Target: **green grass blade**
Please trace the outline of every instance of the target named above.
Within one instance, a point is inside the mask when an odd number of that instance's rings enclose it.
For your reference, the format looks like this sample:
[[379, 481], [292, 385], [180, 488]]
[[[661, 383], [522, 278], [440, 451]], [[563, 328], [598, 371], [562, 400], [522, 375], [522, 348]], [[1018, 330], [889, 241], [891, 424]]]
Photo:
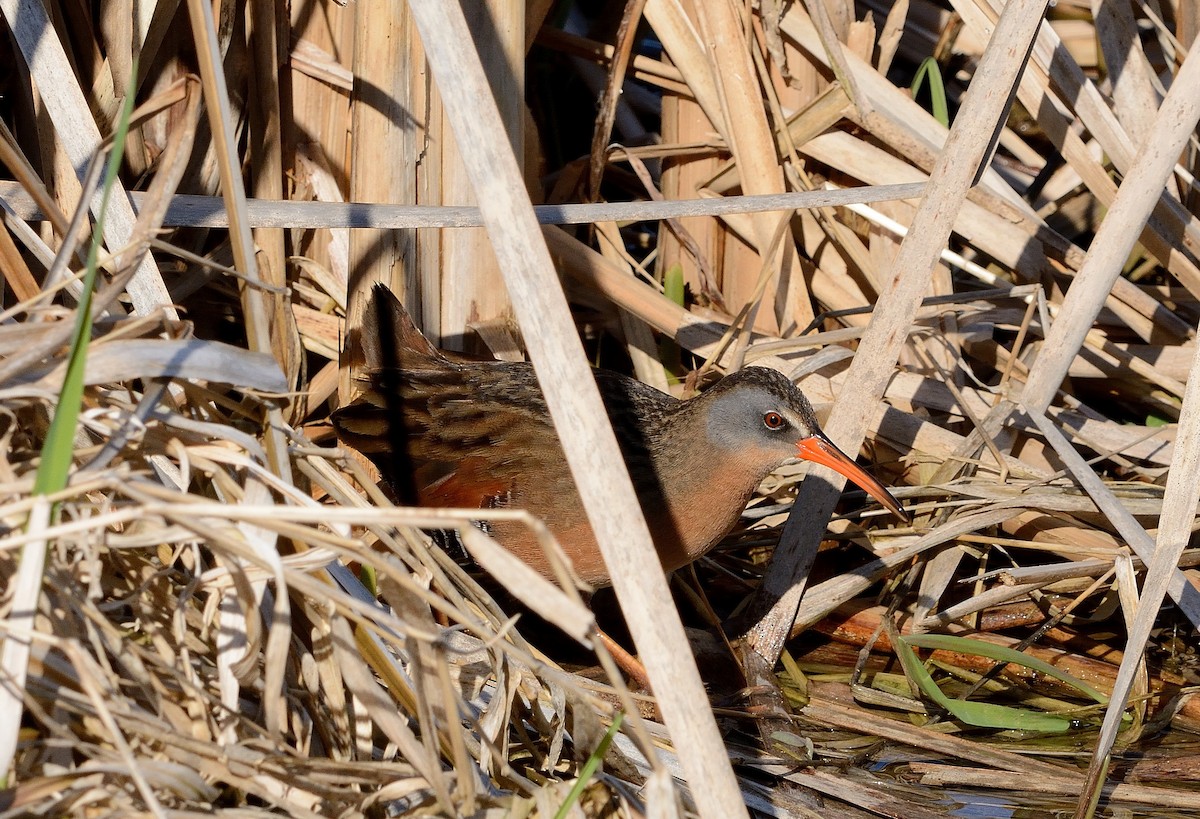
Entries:
[[917, 685], [923, 694], [963, 723], [979, 727], [1052, 733], [1061, 733], [1071, 729], [1073, 722], [1069, 719], [996, 704], [965, 701], [950, 698], [939, 688], [909, 644], [909, 637], [902, 637], [894, 642], [896, 653], [906, 673]]
[[564, 819], [573, 805], [577, 802], [608, 750], [623, 721], [623, 711], [617, 711], [611, 724], [604, 737], [583, 765], [574, 785], [555, 815], [555, 819]]
[[809, 699], [809, 682], [807, 677], [789, 652], [783, 651], [780, 658], [784, 669], [784, 675], [791, 681], [796, 704], [801, 707], [807, 704]]
[[[41, 459], [33, 491], [37, 494], [50, 494], [65, 488], [73, 458], [73, 440], [82, 404], [87, 349], [91, 339], [91, 308], [97, 273], [98, 261], [107, 209], [121, 163], [133, 105], [134, 90], [132, 86], [127, 90], [106, 168], [101, 201], [89, 249], [64, 381], [41, 454]], [[136, 76], [136, 60], [133, 75]]]
[[924, 634], [922, 635], [910, 635], [903, 638], [910, 646], [953, 651], [985, 657], [1000, 662], [1011, 663], [1025, 667], [1054, 678], [1078, 690], [1101, 705], [1107, 705], [1108, 697], [1078, 678], [1042, 660], [1007, 647], [969, 638], [947, 635]]
[[664, 294], [676, 304], [680, 306], [684, 306], [685, 300], [685, 283], [681, 264], [673, 264], [667, 270], [664, 276]]
[[[680, 382], [679, 373], [681, 369], [681, 349], [677, 342], [670, 338], [664, 338], [658, 345], [659, 360], [663, 365], [668, 384], [676, 384]], [[685, 283], [682, 266], [677, 263], [670, 266], [663, 275], [664, 294], [676, 304], [684, 307], [686, 296]]]
[[945, 127], [949, 128], [949, 120], [947, 100], [939, 63], [932, 57], [928, 57], [920, 64], [910, 89], [915, 100], [918, 96], [923, 83], [928, 83], [931, 108], [931, 113]]

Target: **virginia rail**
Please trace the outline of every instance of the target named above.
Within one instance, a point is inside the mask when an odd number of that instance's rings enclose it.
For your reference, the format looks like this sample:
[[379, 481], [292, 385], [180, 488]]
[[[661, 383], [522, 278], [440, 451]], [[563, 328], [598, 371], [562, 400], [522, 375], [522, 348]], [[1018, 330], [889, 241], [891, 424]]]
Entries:
[[[422, 336], [399, 301], [384, 286], [375, 286], [362, 326], [366, 391], [353, 402], [332, 415], [340, 439], [372, 459], [401, 502], [437, 507], [524, 508], [547, 523], [582, 579], [596, 586], [610, 585], [610, 577], [585, 514], [531, 364], [524, 363], [451, 361]], [[605, 370], [593, 371], [664, 569], [670, 572], [701, 557], [732, 529], [756, 487], [768, 473], [790, 459], [799, 458], [829, 466], [859, 485], [899, 518], [908, 519], [894, 497], [821, 433], [808, 399], [786, 378], [772, 369], [748, 367], [730, 375], [691, 400], [682, 401], [628, 377]], [[531, 532], [521, 524], [500, 522], [490, 525], [489, 534], [535, 569], [550, 577], [547, 561]]]

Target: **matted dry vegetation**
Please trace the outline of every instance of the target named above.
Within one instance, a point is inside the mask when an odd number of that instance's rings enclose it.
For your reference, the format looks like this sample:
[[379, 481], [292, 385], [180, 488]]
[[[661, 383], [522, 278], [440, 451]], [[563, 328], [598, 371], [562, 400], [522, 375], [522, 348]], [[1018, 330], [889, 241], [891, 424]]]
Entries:
[[[465, 3], [500, 118], [482, 102], [452, 5], [436, 0], [223, 0], [2, 0], [0, 307], [0, 641], [0, 815], [510, 815], [732, 816], [742, 809], [775, 816], [941, 816], [972, 787], [1046, 795], [1021, 809], [1092, 812], [1126, 805], [1195, 816], [1200, 798], [1165, 781], [1196, 779], [1196, 702], [1196, 504], [1200, 489], [1200, 377], [1192, 377], [1200, 302], [1200, 232], [1195, 184], [1199, 21], [1190, 2], [1058, 2], [1044, 26], [1042, 0], [863, 3], [773, 0], [490, 1]], [[552, 273], [513, 252], [532, 235], [518, 188], [508, 161], [479, 165], [512, 144], [543, 223], [545, 240], [593, 354], [666, 390], [691, 391], [712, 371], [771, 365], [799, 381], [843, 449], [862, 451], [915, 517], [900, 528], [849, 494], [834, 522], [837, 488], [787, 467], [763, 485], [742, 530], [671, 585], [702, 661], [705, 698], [668, 599], [640, 599], [660, 582], [650, 563], [621, 565], [615, 585], [657, 696], [630, 690], [595, 636], [595, 618], [574, 584], [532, 577], [470, 523], [479, 513], [394, 508], [359, 459], [337, 447], [325, 419], [356, 387], [339, 357], [373, 281], [390, 283], [433, 336], [520, 356], [515, 314], [534, 362], [581, 360], [563, 311], [529, 316]], [[136, 105], [109, 211], [68, 488], [46, 495], [37, 475], [66, 374], [95, 204], [127, 88]], [[964, 714], [905, 677], [895, 654], [922, 632], [976, 637], [924, 652], [945, 693], [1025, 710]], [[929, 56], [944, 83], [952, 130], [926, 110], [939, 93], [904, 87]], [[605, 521], [626, 521], [629, 508], [600, 508], [616, 478], [586, 474], [584, 496]], [[421, 531], [457, 527], [473, 560], [470, 572]], [[497, 591], [497, 583], [568, 636], [554, 641]], [[1047, 675], [1039, 660], [1093, 686], [1096, 697]], [[567, 450], [591, 447], [589, 430], [563, 429]], [[1011, 663], [982, 644], [1024, 651], [1034, 668]], [[552, 406], [578, 389], [547, 383]]]

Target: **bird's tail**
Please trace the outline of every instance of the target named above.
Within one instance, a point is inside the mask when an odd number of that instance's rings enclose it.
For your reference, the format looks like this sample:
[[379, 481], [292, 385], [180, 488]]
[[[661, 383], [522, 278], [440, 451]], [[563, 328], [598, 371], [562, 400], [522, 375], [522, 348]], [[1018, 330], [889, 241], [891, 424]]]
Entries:
[[392, 292], [384, 284], [375, 284], [364, 317], [361, 333], [363, 351], [368, 370], [417, 370], [446, 366], [447, 360], [424, 336], [416, 326], [405, 308]]

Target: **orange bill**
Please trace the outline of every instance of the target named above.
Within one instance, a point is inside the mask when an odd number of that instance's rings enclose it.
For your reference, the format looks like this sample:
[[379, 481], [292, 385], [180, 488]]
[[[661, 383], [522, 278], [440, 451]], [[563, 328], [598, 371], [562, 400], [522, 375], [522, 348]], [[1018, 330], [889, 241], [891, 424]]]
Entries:
[[848, 456], [821, 433], [803, 439], [797, 443], [798, 457], [833, 469], [855, 483], [878, 501], [901, 520], [907, 522], [911, 519], [903, 510], [899, 503], [885, 487], [861, 468]]

